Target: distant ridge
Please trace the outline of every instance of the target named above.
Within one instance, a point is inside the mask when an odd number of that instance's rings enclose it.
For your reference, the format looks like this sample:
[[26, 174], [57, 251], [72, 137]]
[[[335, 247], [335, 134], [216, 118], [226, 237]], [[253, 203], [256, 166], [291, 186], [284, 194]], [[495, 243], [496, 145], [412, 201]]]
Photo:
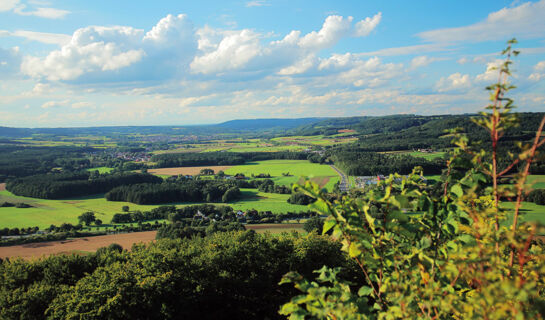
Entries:
[[277, 128], [290, 129], [296, 128], [300, 126], [312, 124], [322, 121], [327, 118], [272, 118], [268, 119], [250, 119], [232, 120], [228, 121], [215, 125], [219, 127], [232, 129], [239, 130], [260, 130]]

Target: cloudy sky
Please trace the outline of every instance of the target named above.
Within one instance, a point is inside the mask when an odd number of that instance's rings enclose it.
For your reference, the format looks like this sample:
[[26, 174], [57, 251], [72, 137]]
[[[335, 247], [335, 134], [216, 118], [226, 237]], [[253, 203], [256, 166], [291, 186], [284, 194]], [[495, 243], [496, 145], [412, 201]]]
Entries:
[[381, 115], [406, 113], [425, 114], [465, 113], [481, 110], [486, 104], [487, 95], [483, 88], [497, 79], [497, 73], [490, 69], [498, 63], [499, 53], [508, 39], [517, 36], [521, 55], [516, 60], [513, 82], [519, 87], [513, 94], [520, 111], [545, 111], [545, 0], [532, 2], [518, 1], [315, 1], [284, 0], [222, 1], [110, 1], [0, 0], [0, 126], [29, 127], [60, 127], [110, 125], [173, 125], [215, 123], [232, 119], [255, 118], [287, 118], [321, 116]]

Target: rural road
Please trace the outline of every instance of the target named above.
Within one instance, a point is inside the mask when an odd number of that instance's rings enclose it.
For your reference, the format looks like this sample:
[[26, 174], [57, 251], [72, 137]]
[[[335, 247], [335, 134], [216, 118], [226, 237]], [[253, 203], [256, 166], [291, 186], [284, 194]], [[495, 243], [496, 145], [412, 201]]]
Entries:
[[344, 173], [336, 167], [334, 165], [330, 165], [330, 167], [336, 171], [340, 176], [341, 177], [341, 181], [339, 185], [339, 188], [341, 192], [347, 192], [349, 189], [348, 183], [348, 179]]

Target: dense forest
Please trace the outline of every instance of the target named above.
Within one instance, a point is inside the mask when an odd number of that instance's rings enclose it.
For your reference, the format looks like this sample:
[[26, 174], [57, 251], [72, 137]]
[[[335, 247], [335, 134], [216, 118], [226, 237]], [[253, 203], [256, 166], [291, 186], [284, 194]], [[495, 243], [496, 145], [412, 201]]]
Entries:
[[0, 145], [0, 179], [0, 183], [8, 179], [22, 177], [50, 172], [53, 168], [57, 168], [65, 170], [72, 170], [88, 166], [89, 160], [84, 157], [82, 153], [93, 150], [90, 148], [63, 147], [30, 147], [14, 145]]
[[244, 153], [224, 152], [207, 152], [205, 153], [170, 153], [154, 155], [151, 159], [152, 161], [156, 162], [156, 167], [160, 168], [165, 167], [192, 166], [204, 166], [227, 165], [238, 165], [253, 161], [281, 159], [298, 160], [305, 160], [309, 157], [308, 153], [300, 152], [248, 152]]
[[125, 185], [114, 188], [105, 194], [105, 198], [109, 201], [125, 201], [140, 204], [154, 204], [180, 202], [229, 202], [238, 199], [241, 194], [239, 189], [230, 182], [215, 180], [191, 180], [187, 179], [177, 183], [171, 183], [167, 182], [161, 183], [146, 183]]
[[6, 188], [15, 195], [46, 199], [57, 199], [104, 193], [118, 186], [124, 185], [144, 183], [151, 184], [162, 183], [162, 179], [154, 175], [138, 173], [131, 173], [99, 174], [84, 171], [80, 172], [54, 173], [35, 175], [11, 180], [6, 184]]
[[[280, 319], [278, 309], [281, 304], [286, 302], [297, 292], [289, 285], [278, 285], [279, 279], [291, 269], [307, 277], [312, 276], [313, 271], [325, 265], [332, 267], [343, 267], [342, 277], [356, 284], [363, 284], [363, 279], [357, 276], [356, 264], [340, 251], [340, 245], [327, 237], [312, 235], [305, 237], [295, 234], [277, 236], [258, 234], [252, 231], [233, 233], [218, 233], [205, 237], [180, 240], [163, 239], [151, 244], [134, 246], [130, 252], [123, 250], [116, 244], [88, 255], [61, 255], [29, 261], [19, 259], [7, 260], [0, 263], [0, 318], [5, 319], [181, 319]], [[165, 229], [163, 233], [169, 237], [176, 233]]]
[[385, 175], [396, 172], [402, 174], [409, 174], [415, 166], [421, 166], [426, 174], [440, 174], [445, 165], [445, 161], [440, 160], [429, 160], [419, 157], [413, 157], [408, 155], [386, 154], [371, 152], [348, 146], [341, 147], [332, 152], [332, 157], [336, 165], [343, 169], [347, 175], [356, 176], [365, 176], [382, 174]]

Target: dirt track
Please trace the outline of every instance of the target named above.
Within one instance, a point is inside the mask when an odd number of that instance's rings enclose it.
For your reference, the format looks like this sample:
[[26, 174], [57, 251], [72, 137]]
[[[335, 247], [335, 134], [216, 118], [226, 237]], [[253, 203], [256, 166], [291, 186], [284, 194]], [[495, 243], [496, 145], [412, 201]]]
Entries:
[[216, 173], [220, 171], [224, 171], [232, 166], [202, 166], [200, 167], [184, 167], [164, 168], [154, 169], [148, 170], [149, 173], [161, 175], [177, 175], [181, 174], [188, 175], [194, 175], [199, 174], [201, 170], [206, 168], [211, 169]]
[[73, 251], [86, 251], [91, 252], [95, 251], [99, 248], [107, 246], [113, 243], [117, 243], [126, 249], [130, 249], [134, 243], [145, 242], [149, 242], [155, 240], [156, 231], [148, 231], [146, 232], [140, 232], [120, 234], [100, 236], [80, 238], [59, 241], [43, 242], [5, 247], [0, 247], [0, 258], [13, 257], [31, 258], [54, 254], [69, 253]]

